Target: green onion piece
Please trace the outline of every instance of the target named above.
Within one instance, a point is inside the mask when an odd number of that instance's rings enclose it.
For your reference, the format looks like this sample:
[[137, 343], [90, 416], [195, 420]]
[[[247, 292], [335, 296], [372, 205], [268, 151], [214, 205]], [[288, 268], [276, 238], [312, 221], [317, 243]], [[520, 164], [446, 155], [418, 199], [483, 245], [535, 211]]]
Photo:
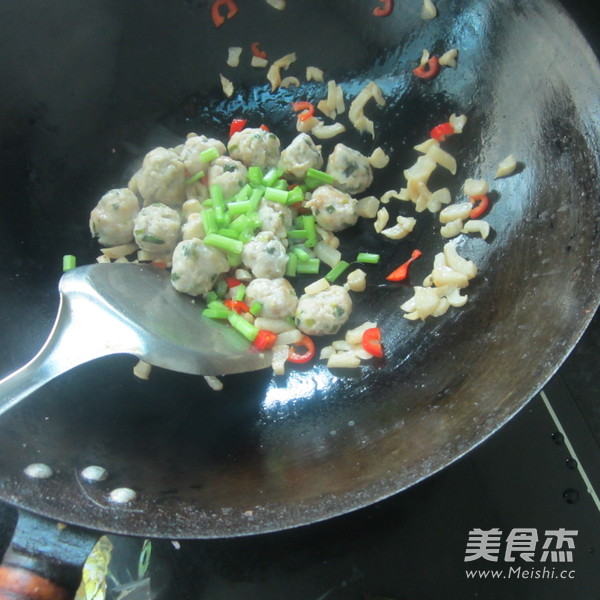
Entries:
[[286, 190], [280, 190], [276, 188], [271, 187], [267, 187], [264, 192], [264, 196], [266, 200], [279, 203], [286, 204], [287, 202], [289, 192]]
[[224, 206], [218, 205], [214, 207], [215, 216], [218, 227], [224, 227], [230, 224], [230, 217], [226, 212]]
[[216, 283], [213, 287], [214, 290], [219, 298], [225, 298], [226, 295], [228, 291], [228, 285], [225, 279], [221, 278], [219, 278]]
[[235, 293], [233, 299], [237, 301], [243, 301], [245, 296], [246, 290], [246, 286], [242, 283], [235, 287]]
[[351, 264], [347, 262], [342, 260], [336, 264], [324, 277], [328, 282], [332, 283], [338, 279], [338, 278]]
[[283, 173], [282, 169], [275, 168], [271, 168], [264, 176], [262, 182], [265, 186], [269, 187], [274, 185], [276, 181], [280, 178]]
[[304, 192], [300, 186], [296, 186], [290, 190], [289, 189], [288, 195], [287, 204], [294, 204], [300, 202], [304, 200]]
[[253, 186], [258, 186], [262, 184], [263, 180], [263, 176], [262, 169], [257, 166], [249, 166], [247, 173], [248, 182]]
[[320, 267], [320, 260], [317, 258], [311, 258], [310, 260], [303, 262], [299, 260], [297, 267], [297, 273], [302, 274], [318, 274]]
[[286, 275], [290, 277], [296, 276], [297, 270], [298, 261], [298, 257], [294, 253], [290, 253], [288, 256], [288, 262], [286, 268]]
[[146, 539], [143, 544], [141, 552], [138, 561], [138, 568], [137, 579], [142, 581], [147, 571], [150, 563], [152, 546], [150, 540]]
[[240, 201], [248, 199], [253, 191], [252, 185], [251, 187], [250, 184], [245, 184], [239, 192], [233, 197], [233, 201]]
[[145, 234], [141, 237], [141, 241], [154, 244], [161, 245], [165, 243], [163, 239], [153, 235], [149, 234]]
[[212, 290], [207, 293], [206, 298], [207, 306], [209, 306], [211, 302], [219, 300], [218, 299], [217, 293]]
[[314, 258], [305, 250], [305, 249], [300, 246], [297, 246], [293, 248], [293, 252], [296, 256], [300, 262], [306, 262]]
[[205, 175], [204, 171], [200, 170], [195, 174], [191, 176], [184, 181], [185, 185], [191, 185], [200, 179]]
[[213, 200], [213, 207], [224, 207], [225, 205], [224, 197], [222, 189], [219, 184], [212, 184], [209, 189], [211, 199]]
[[279, 179], [271, 186], [277, 189], [288, 191], [289, 185], [287, 181], [282, 179]]
[[259, 188], [255, 189], [254, 189], [249, 199], [253, 211], [257, 211], [259, 207], [263, 194], [263, 190]]
[[288, 230], [287, 235], [288, 239], [308, 239], [308, 232], [304, 229], [298, 229], [296, 230]]
[[239, 232], [236, 231], [231, 229], [225, 228], [221, 228], [216, 232], [220, 235], [233, 239], [239, 239]]
[[314, 181], [319, 183], [319, 185], [328, 184], [333, 184], [334, 180], [333, 176], [323, 171], [318, 170], [313, 168], [308, 168], [306, 175], [306, 179], [310, 179]]
[[214, 147], [210, 147], [200, 152], [199, 156], [200, 162], [207, 163], [219, 157], [219, 151]]
[[207, 308], [202, 311], [202, 315], [212, 319], [228, 319], [231, 313], [231, 311], [224, 307], [222, 308]]
[[251, 314], [255, 317], [259, 315], [263, 307], [262, 303], [258, 302], [260, 301], [255, 301], [250, 305], [249, 310]]
[[254, 341], [257, 335], [259, 330], [252, 324], [248, 322], [245, 318], [238, 314], [234, 312], [228, 316], [229, 323], [249, 341]]
[[229, 310], [224, 304], [220, 299], [219, 301], [218, 296], [213, 300], [207, 303], [207, 308], [212, 309], [225, 309]]
[[375, 264], [379, 263], [380, 258], [379, 254], [361, 252], [357, 254], [356, 262], [363, 263], [371, 264]]
[[64, 255], [63, 258], [62, 264], [63, 272], [65, 272], [75, 268], [76, 266], [76, 257], [73, 255]]
[[215, 233], [210, 233], [203, 238], [205, 244], [219, 248], [228, 253], [235, 254], [241, 254], [243, 248], [243, 244], [241, 241], [232, 239]]
[[214, 208], [207, 208], [200, 213], [205, 233], [207, 234], [216, 233], [219, 228], [216, 217]]
[[255, 236], [253, 230], [249, 229], [245, 229], [240, 232], [239, 236], [239, 240], [245, 244], [252, 240]]
[[213, 207], [213, 201], [210, 197], [202, 202], [202, 204], [204, 207], [211, 208]]
[[316, 246], [317, 242], [317, 236], [316, 223], [313, 215], [302, 215], [303, 226], [307, 233], [307, 238], [306, 246], [310, 248]]
[[235, 216], [249, 212], [253, 211], [253, 203], [249, 200], [240, 201], [232, 202], [228, 204], [228, 211], [230, 215]]
[[228, 253], [227, 255], [227, 259], [229, 264], [231, 268], [236, 268], [240, 266], [241, 266], [242, 262], [241, 256], [240, 254], [236, 254]]

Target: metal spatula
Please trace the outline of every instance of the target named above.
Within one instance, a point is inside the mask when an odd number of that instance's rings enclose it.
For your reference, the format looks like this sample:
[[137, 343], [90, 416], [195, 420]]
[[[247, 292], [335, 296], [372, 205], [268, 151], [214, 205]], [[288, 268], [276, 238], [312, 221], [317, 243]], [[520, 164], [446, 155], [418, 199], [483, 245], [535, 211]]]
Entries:
[[153, 365], [180, 372], [202, 375], [222, 375], [257, 370], [270, 366], [271, 358], [269, 352], [260, 353], [253, 350], [245, 339], [228, 325], [208, 319], [202, 315], [203, 302], [177, 292], [171, 285], [168, 271], [147, 265], [124, 264], [97, 264], [76, 268], [65, 273], [59, 282], [60, 304], [57, 318], [49, 338], [38, 354], [27, 364], [0, 382], [0, 414], [54, 378], [78, 365], [102, 356], [120, 353], [132, 354]]

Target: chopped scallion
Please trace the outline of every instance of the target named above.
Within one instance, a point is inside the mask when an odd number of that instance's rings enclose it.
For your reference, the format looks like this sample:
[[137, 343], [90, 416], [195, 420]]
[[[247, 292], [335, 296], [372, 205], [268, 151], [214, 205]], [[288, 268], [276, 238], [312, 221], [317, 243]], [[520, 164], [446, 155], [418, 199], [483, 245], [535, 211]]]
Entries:
[[303, 226], [307, 233], [307, 239], [306, 246], [310, 248], [316, 246], [317, 242], [317, 236], [316, 223], [313, 215], [302, 215]]
[[243, 301], [245, 296], [246, 291], [246, 287], [243, 283], [235, 287], [235, 293], [233, 297], [234, 300], [239, 301]]
[[205, 174], [204, 171], [200, 170], [195, 174], [191, 176], [185, 180], [185, 185], [191, 185], [202, 178]]
[[347, 262], [342, 260], [336, 264], [324, 277], [328, 281], [331, 283], [337, 280], [338, 278], [351, 264]]
[[228, 316], [229, 323], [249, 341], [254, 341], [257, 335], [259, 330], [252, 324], [248, 322], [245, 318], [238, 314], [234, 312]]
[[202, 315], [212, 319], [228, 319], [231, 313], [232, 312], [225, 307], [221, 308], [207, 308], [202, 311]]
[[263, 176], [262, 169], [257, 166], [249, 166], [247, 173], [248, 182], [253, 186], [258, 186], [262, 184], [263, 180]]
[[320, 260], [317, 258], [312, 258], [307, 261], [299, 261], [297, 267], [297, 273], [302, 274], [318, 274], [320, 267]]
[[274, 185], [277, 180], [282, 176], [284, 170], [276, 168], [272, 168], [267, 172], [263, 178], [262, 182], [266, 187], [270, 187]]
[[361, 252], [357, 254], [356, 262], [363, 263], [371, 264], [375, 264], [379, 263], [380, 258], [379, 254]]
[[64, 255], [63, 258], [62, 264], [63, 272], [65, 272], [73, 269], [76, 268], [76, 257], [73, 255]]
[[289, 192], [286, 190], [282, 190], [275, 188], [271, 187], [267, 187], [264, 192], [264, 196], [266, 200], [279, 203], [286, 204], [287, 202]]
[[214, 147], [210, 147], [200, 152], [199, 156], [200, 162], [207, 163], [219, 157], [219, 153], [218, 149]]
[[263, 307], [262, 303], [258, 302], [260, 301], [255, 301], [250, 305], [249, 310], [250, 308], [250, 313], [255, 317], [259, 315]]
[[205, 244], [219, 248], [228, 253], [241, 255], [243, 248], [243, 243], [239, 240], [232, 239], [216, 233], [210, 233], [203, 238]]
[[320, 184], [318, 185], [327, 184], [333, 184], [334, 180], [333, 176], [323, 171], [312, 168], [308, 168], [306, 175], [306, 179], [314, 180]]
[[296, 276], [297, 270], [298, 258], [295, 254], [291, 253], [288, 256], [288, 262], [286, 268], [286, 273], [285, 271], [286, 276], [292, 277]]
[[201, 218], [205, 233], [207, 234], [216, 233], [219, 228], [216, 217], [214, 208], [207, 208], [201, 212]]
[[293, 252], [296, 256], [298, 258], [299, 262], [306, 262], [312, 259], [313, 258], [305, 249], [300, 246], [297, 246], [293, 248]]

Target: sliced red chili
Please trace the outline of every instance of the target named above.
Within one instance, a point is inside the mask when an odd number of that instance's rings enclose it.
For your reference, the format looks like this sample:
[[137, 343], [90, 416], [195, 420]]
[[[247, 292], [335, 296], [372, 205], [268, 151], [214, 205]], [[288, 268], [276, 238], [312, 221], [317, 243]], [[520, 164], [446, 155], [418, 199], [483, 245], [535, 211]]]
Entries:
[[[226, 20], [233, 18], [239, 10], [237, 4], [232, 0], [215, 0], [211, 7], [211, 15], [213, 22], [216, 27], [222, 26]], [[221, 10], [224, 7], [228, 10], [224, 15]]]
[[439, 125], [433, 128], [430, 133], [430, 137], [436, 140], [441, 142], [445, 140], [447, 136], [455, 133], [454, 128], [451, 123], [447, 122]]
[[229, 289], [236, 287], [242, 284], [242, 283], [243, 282], [236, 278], [232, 277], [226, 277], [226, 282]]
[[364, 330], [362, 337], [362, 348], [372, 355], [379, 358], [383, 357], [383, 349], [381, 343], [381, 330], [377, 327]]
[[253, 345], [257, 350], [267, 350], [272, 348], [277, 340], [277, 334], [267, 330], [259, 330], [258, 334], [254, 340]]
[[154, 261], [153, 260], [152, 265], [158, 268], [165, 269], [167, 268], [167, 263], [163, 261]]
[[251, 53], [256, 57], [264, 59], [267, 59], [267, 54], [266, 52], [259, 49], [259, 42], [253, 42], [251, 45]]
[[235, 118], [237, 119], [233, 119], [230, 125], [229, 135], [230, 139], [233, 135], [233, 134], [241, 131], [245, 128], [247, 123], [247, 119], [239, 118]]
[[314, 114], [315, 109], [313, 104], [309, 102], [305, 101], [292, 102], [292, 105], [294, 112], [302, 111], [298, 116], [299, 121], [305, 121], [312, 117]]
[[470, 200], [474, 205], [474, 206], [470, 212], [469, 218], [473, 219], [477, 219], [483, 215], [488, 209], [490, 204], [489, 197], [486, 195], [480, 195], [482, 196], [471, 197]]
[[260, 125], [260, 129], [261, 129], [267, 132], [270, 132], [270, 130], [267, 125], [263, 124]]
[[[315, 356], [315, 347], [311, 338], [306, 335], [303, 335], [299, 342], [290, 346], [288, 361], [296, 363], [304, 363], [309, 361]], [[295, 349], [299, 346], [305, 348], [305, 352], [301, 354]]]
[[436, 77], [439, 73], [440, 69], [439, 60], [436, 56], [431, 56], [427, 62], [412, 70], [412, 72], [418, 77], [422, 79], [432, 79]]
[[250, 311], [249, 307], [244, 301], [240, 301], [231, 299], [224, 300], [224, 305], [228, 308], [240, 314]]
[[422, 256], [422, 252], [416, 248], [411, 254], [411, 258], [401, 265], [386, 277], [387, 280], [392, 281], [401, 281], [405, 280], [408, 276], [410, 265], [416, 260]]
[[393, 10], [394, 6], [393, 0], [380, 0], [380, 6], [375, 7], [372, 12], [373, 15], [379, 17], [386, 17], [390, 15]]

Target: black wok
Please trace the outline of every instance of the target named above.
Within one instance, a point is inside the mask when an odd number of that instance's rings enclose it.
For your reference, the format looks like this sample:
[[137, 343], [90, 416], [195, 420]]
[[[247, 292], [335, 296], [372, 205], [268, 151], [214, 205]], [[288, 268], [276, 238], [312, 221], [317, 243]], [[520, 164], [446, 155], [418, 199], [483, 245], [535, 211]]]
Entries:
[[[271, 59], [296, 50], [299, 60], [288, 72], [303, 77], [305, 65], [317, 65], [343, 85], [350, 98], [371, 78], [383, 88], [388, 105], [368, 110], [376, 125], [376, 141], [350, 133], [346, 142], [367, 152], [378, 144], [391, 154], [391, 164], [377, 176], [374, 193], [402, 185], [402, 171], [417, 159], [412, 146], [426, 138], [430, 128], [456, 111], [470, 117], [465, 133], [446, 143], [460, 164], [456, 178], [439, 178], [457, 196], [465, 177], [492, 177], [500, 159], [513, 152], [521, 163], [518, 175], [494, 183], [493, 206], [488, 218], [494, 232], [487, 242], [474, 238], [460, 239], [460, 252], [477, 263], [480, 273], [468, 289], [470, 303], [439, 318], [417, 323], [404, 320], [399, 305], [411, 295], [407, 287], [382, 285], [385, 274], [419, 248], [425, 256], [413, 266], [412, 283], [420, 283], [443, 244], [435, 217], [422, 214], [412, 236], [401, 242], [380, 242], [368, 222], [355, 228], [343, 238], [349, 251], [379, 249], [383, 264], [369, 268], [369, 291], [356, 299], [355, 324], [368, 317], [379, 322], [384, 333], [387, 361], [354, 374], [333, 373], [321, 366], [291, 369], [283, 378], [262, 372], [225, 378], [224, 392], [211, 392], [200, 378], [156, 370], [147, 383], [132, 376], [133, 357], [104, 358], [63, 376], [19, 405], [0, 420], [0, 499], [51, 518], [104, 531], [168, 538], [234, 536], [270, 531], [320, 520], [361, 507], [408, 487], [448, 465], [492, 434], [526, 404], [561, 364], [590, 320], [599, 302], [600, 69], [581, 35], [557, 3], [541, 0], [438, 0], [439, 18], [426, 22], [419, 18], [420, 2], [397, 2], [390, 18], [372, 17], [373, 1], [293, 2], [281, 13], [262, 2], [240, 2], [240, 13], [218, 29], [211, 24], [209, 2], [79, 1], [44, 3], [25, 1], [2, 4], [0, 46], [1, 215], [0, 314], [4, 342], [0, 348], [0, 376], [7, 374], [33, 356], [49, 333], [58, 303], [56, 288], [63, 254], [77, 254], [80, 264], [93, 261], [98, 252], [87, 231], [88, 213], [106, 189], [124, 185], [143, 153], [158, 145], [175, 145], [189, 130], [225, 138], [231, 118], [245, 116], [255, 127], [264, 122], [287, 143], [295, 132], [290, 100], [322, 98], [323, 88], [315, 83], [271, 93], [262, 73], [245, 66], [236, 71], [225, 67], [226, 47], [259, 41]], [[425, 47], [438, 55], [454, 46], [460, 50], [458, 69], [445, 69], [435, 81], [419, 81], [410, 74]], [[34, 461], [51, 465], [55, 474], [42, 482], [26, 478], [22, 469]], [[105, 466], [110, 476], [100, 484], [85, 483], [78, 473], [89, 464]], [[136, 490], [138, 498], [124, 506], [109, 502], [107, 492], [122, 485]], [[236, 82], [235, 96], [224, 101], [219, 84], [220, 71]], [[391, 207], [413, 215], [406, 204]]]

